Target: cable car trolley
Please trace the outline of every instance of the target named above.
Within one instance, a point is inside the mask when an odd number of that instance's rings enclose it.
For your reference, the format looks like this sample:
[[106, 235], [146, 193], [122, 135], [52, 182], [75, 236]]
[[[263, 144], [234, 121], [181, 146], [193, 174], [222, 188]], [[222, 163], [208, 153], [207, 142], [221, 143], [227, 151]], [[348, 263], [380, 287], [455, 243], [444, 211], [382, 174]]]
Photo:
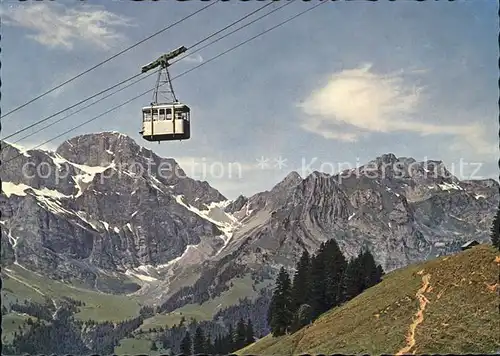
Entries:
[[168, 61], [186, 51], [186, 47], [182, 46], [177, 49], [167, 54], [162, 55], [156, 60], [142, 67], [142, 74], [157, 67], [160, 67], [153, 95], [153, 100], [150, 106], [142, 107], [142, 113], [143, 117], [142, 124], [142, 131], [139, 132], [146, 141], [159, 141], [186, 140], [190, 138], [190, 108], [177, 100], [172, 85], [168, 68], [169, 64]]

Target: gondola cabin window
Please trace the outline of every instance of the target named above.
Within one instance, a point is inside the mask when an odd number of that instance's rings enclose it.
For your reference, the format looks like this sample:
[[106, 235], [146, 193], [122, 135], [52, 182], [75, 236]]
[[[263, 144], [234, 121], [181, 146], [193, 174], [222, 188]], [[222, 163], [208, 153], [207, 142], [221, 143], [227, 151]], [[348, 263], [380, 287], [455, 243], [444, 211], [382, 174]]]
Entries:
[[146, 122], [150, 122], [151, 120], [151, 109], [143, 109], [143, 121]]
[[189, 121], [190, 119], [190, 112], [188, 107], [186, 106], [181, 106], [183, 107], [176, 108], [175, 111], [176, 119], [181, 120]]

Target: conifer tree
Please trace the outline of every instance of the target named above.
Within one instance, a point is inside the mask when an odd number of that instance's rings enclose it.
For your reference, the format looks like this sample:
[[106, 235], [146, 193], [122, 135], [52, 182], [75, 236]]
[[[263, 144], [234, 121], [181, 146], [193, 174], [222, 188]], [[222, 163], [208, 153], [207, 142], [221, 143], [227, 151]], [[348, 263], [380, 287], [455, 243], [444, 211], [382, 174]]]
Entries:
[[369, 250], [360, 251], [360, 254], [355, 258], [350, 260], [343, 277], [342, 286], [342, 301], [345, 302], [353, 298], [361, 293], [366, 289], [380, 282], [384, 273], [383, 269], [381, 265], [377, 265], [370, 251]]
[[359, 258], [352, 258], [348, 263], [346, 269], [344, 273], [342, 284], [342, 302], [346, 302], [350, 300], [359, 294], [360, 285], [359, 280], [360, 280], [359, 276], [360, 272], [359, 267]]
[[212, 344], [212, 340], [210, 332], [209, 332], [205, 340], [205, 349], [204, 353], [207, 354], [214, 354], [214, 345]]
[[224, 339], [223, 345], [224, 351], [224, 353], [231, 353], [229, 352], [235, 351], [234, 346], [234, 331], [232, 323], [231, 325], [230, 323], [228, 333]]
[[200, 326], [197, 326], [196, 328], [194, 337], [193, 342], [193, 353], [196, 354], [204, 353], [205, 351], [206, 342], [203, 331]]
[[294, 316], [293, 324], [292, 324], [291, 328], [291, 332], [295, 332], [307, 325], [312, 321], [312, 309], [310, 305], [306, 304], [302, 304], [297, 311]]
[[302, 255], [296, 266], [296, 271], [294, 275], [292, 286], [291, 296], [292, 300], [292, 311], [294, 314], [298, 310], [301, 305], [307, 303], [308, 301], [310, 289], [310, 256], [306, 249], [304, 250]]
[[248, 319], [247, 322], [246, 332], [245, 339], [245, 346], [248, 345], [252, 344], [254, 341], [254, 332], [252, 323], [250, 319]]
[[319, 250], [316, 255], [312, 258], [311, 262], [310, 279], [310, 296], [308, 304], [312, 307], [312, 314], [314, 319], [327, 310], [326, 297], [326, 286], [325, 281], [326, 277], [325, 270], [325, 245], [326, 244], [322, 243]]
[[491, 233], [491, 239], [493, 246], [499, 250], [500, 252], [500, 204], [497, 210], [497, 211], [492, 224]]
[[325, 265], [324, 269], [325, 273], [325, 311], [326, 311], [340, 304], [341, 300], [341, 280], [345, 270], [347, 262], [340, 249], [335, 239], [330, 239], [325, 243], [324, 256], [325, 254], [324, 261]]
[[222, 347], [221, 337], [218, 335], [217, 335], [214, 341], [214, 346], [213, 353], [217, 355], [225, 353]]
[[184, 337], [181, 342], [180, 349], [181, 353], [186, 356], [191, 355], [192, 353], [192, 346], [191, 339], [189, 331], [186, 331], [186, 333]]
[[150, 348], [151, 351], [157, 351], [158, 349], [156, 345], [156, 342], [154, 341], [153, 340]]
[[378, 276], [379, 271], [378, 271], [376, 263], [373, 256], [369, 250], [365, 250], [361, 255], [362, 267], [363, 290], [369, 288], [374, 285], [380, 282], [380, 276]]
[[379, 281], [381, 281], [383, 276], [385, 275], [385, 273], [381, 265], [379, 265], [381, 264], [377, 265], [377, 274], [379, 277]]
[[235, 350], [239, 350], [245, 346], [246, 334], [246, 326], [244, 321], [241, 317], [237, 324], [235, 338]]
[[282, 267], [278, 275], [274, 292], [271, 301], [268, 313], [268, 323], [274, 336], [284, 335], [289, 329], [292, 321], [291, 304], [291, 285], [289, 276], [285, 269]]

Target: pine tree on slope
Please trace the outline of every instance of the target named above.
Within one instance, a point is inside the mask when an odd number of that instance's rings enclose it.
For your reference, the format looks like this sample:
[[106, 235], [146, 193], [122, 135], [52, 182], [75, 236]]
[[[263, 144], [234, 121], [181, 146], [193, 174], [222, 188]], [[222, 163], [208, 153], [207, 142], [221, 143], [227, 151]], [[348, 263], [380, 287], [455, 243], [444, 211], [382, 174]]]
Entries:
[[214, 354], [218, 355], [223, 353], [221, 339], [219, 335], [217, 335], [214, 341]]
[[191, 355], [192, 353], [192, 345], [190, 335], [188, 331], [187, 331], [184, 337], [181, 342], [180, 349], [181, 353], [186, 356]]
[[310, 290], [310, 271], [311, 263], [309, 253], [305, 249], [302, 255], [296, 266], [296, 271], [294, 275], [291, 292], [292, 313], [296, 313], [302, 304], [304, 304], [308, 302]]
[[385, 272], [380, 264], [378, 264], [377, 267], [377, 274], [379, 277], [379, 283], [382, 279], [382, 278], [385, 274]]
[[278, 275], [274, 292], [271, 301], [268, 313], [268, 323], [271, 329], [273, 336], [280, 336], [286, 334], [290, 327], [292, 321], [291, 304], [291, 285], [289, 275], [282, 266]]
[[154, 341], [153, 340], [150, 348], [151, 351], [157, 351], [158, 349], [156, 345], [156, 342]]
[[214, 352], [214, 346], [212, 343], [212, 339], [210, 333], [211, 332], [209, 332], [205, 340], [205, 349], [204, 353], [207, 354], [213, 354]]
[[341, 302], [341, 281], [347, 262], [338, 245], [334, 238], [325, 243], [325, 249], [324, 251], [325, 257], [324, 261], [325, 265], [324, 272], [325, 270], [325, 306], [328, 310], [340, 304]]
[[362, 265], [363, 285], [364, 289], [370, 288], [372, 286], [380, 282], [379, 270], [378, 269], [375, 261], [373, 256], [369, 250], [366, 250], [362, 255], [361, 259], [362, 261]]
[[224, 354], [229, 353], [233, 351], [235, 351], [234, 344], [234, 332], [233, 325], [231, 324], [229, 325], [228, 334], [223, 339], [223, 352]]
[[342, 283], [342, 302], [346, 302], [350, 300], [359, 294], [360, 284], [360, 278], [359, 258], [352, 258], [348, 263], [344, 275]]
[[500, 252], [500, 204], [497, 210], [497, 211], [492, 224], [491, 233], [491, 239], [493, 246], [499, 250]]
[[319, 315], [328, 310], [327, 306], [326, 295], [326, 286], [325, 281], [326, 277], [325, 268], [325, 245], [326, 244], [322, 243], [319, 250], [316, 255], [312, 257], [311, 261], [310, 280], [310, 295], [308, 304], [311, 306], [313, 319], [316, 319]]
[[301, 328], [309, 324], [312, 320], [312, 309], [310, 305], [306, 304], [302, 304], [299, 308], [297, 312], [294, 321], [294, 325], [293, 323], [291, 332], [295, 332], [297, 331]]
[[195, 331], [195, 333], [193, 341], [193, 353], [196, 354], [205, 353], [205, 347], [206, 343], [204, 335], [203, 330], [198, 326]]
[[245, 346], [253, 343], [254, 341], [254, 334], [253, 327], [252, 323], [250, 319], [248, 319], [247, 324], [245, 339]]
[[246, 326], [244, 321], [241, 317], [237, 324], [235, 338], [235, 350], [239, 350], [245, 346], [246, 334]]

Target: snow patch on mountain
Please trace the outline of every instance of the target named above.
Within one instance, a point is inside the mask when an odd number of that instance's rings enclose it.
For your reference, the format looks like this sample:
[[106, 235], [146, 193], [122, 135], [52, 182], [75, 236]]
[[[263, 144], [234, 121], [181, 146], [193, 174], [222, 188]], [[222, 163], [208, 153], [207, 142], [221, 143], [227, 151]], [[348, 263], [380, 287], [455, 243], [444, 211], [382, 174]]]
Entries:
[[33, 188], [23, 183], [17, 184], [10, 182], [6, 181], [2, 181], [2, 191], [8, 198], [12, 195], [22, 196], [26, 196], [29, 192], [27, 194], [26, 190], [31, 190], [35, 196], [40, 197], [47, 197], [56, 199], [61, 198], [71, 198], [71, 196], [62, 194], [58, 191], [45, 188], [39, 189]]
[[19, 145], [9, 142], [6, 141], [6, 143], [7, 143], [18, 151], [19, 151], [19, 153], [26, 157], [31, 157], [31, 155], [26, 152], [30, 151], [30, 150], [20, 145]]
[[137, 278], [143, 281], [149, 282], [153, 282], [158, 280], [159, 279], [150, 276], [134, 272], [133, 270], [129, 269], [124, 273], [128, 276], [132, 276]]
[[463, 188], [456, 184], [445, 183], [437, 185], [443, 190], [447, 191], [450, 190], [463, 190]]
[[200, 210], [197, 208], [190, 205], [184, 201], [184, 195], [175, 195], [176, 202], [181, 205], [190, 211], [207, 220], [217, 225], [224, 234], [227, 240], [224, 241], [226, 245], [231, 238], [234, 231], [238, 226], [239, 228], [239, 223], [237, 219], [223, 210], [226, 205], [227, 207], [228, 202], [218, 203], [212, 203], [209, 205], [207, 210]]

